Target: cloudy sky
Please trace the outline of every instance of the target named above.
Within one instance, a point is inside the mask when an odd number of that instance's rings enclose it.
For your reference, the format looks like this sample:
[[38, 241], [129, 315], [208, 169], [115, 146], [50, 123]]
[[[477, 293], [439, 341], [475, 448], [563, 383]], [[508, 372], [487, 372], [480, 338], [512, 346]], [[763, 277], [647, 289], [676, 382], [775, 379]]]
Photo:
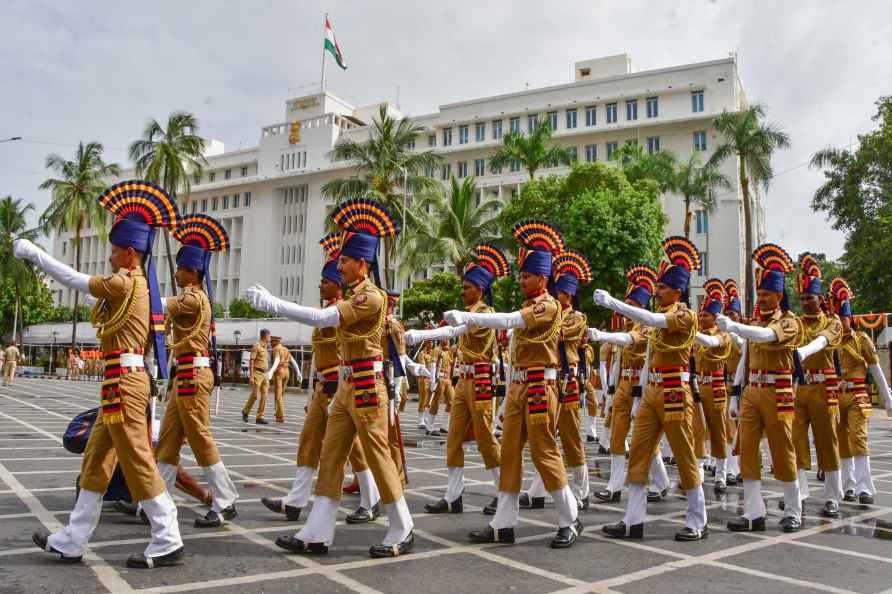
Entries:
[[126, 165], [126, 146], [139, 135], [148, 117], [163, 119], [173, 110], [189, 110], [199, 117], [203, 135], [225, 141], [227, 150], [256, 145], [261, 126], [282, 120], [284, 97], [306, 91], [319, 82], [322, 14], [328, 11], [350, 67], [345, 73], [329, 67], [329, 90], [358, 105], [398, 99], [405, 114], [434, 112], [439, 104], [569, 81], [574, 60], [628, 51], [640, 71], [738, 54], [742, 81], [750, 99], [767, 103], [770, 118], [791, 134], [793, 147], [774, 158], [777, 176], [768, 192], [769, 237], [795, 254], [806, 250], [825, 251], [831, 258], [841, 255], [843, 238], [809, 209], [810, 198], [822, 175], [806, 166], [812, 152], [827, 145], [846, 146], [870, 127], [876, 97], [891, 93], [892, 3], [881, 0], [850, 3], [724, 0], [672, 2], [589, 0], [584, 2], [368, 1], [193, 0], [41, 2], [34, 0], [4, 0], [0, 11], [0, 138], [23, 136], [26, 141], [0, 144], [0, 195], [13, 194], [45, 208], [49, 197], [36, 187], [46, 176], [43, 165], [47, 153], [72, 154], [78, 140], [104, 142], [109, 160]]

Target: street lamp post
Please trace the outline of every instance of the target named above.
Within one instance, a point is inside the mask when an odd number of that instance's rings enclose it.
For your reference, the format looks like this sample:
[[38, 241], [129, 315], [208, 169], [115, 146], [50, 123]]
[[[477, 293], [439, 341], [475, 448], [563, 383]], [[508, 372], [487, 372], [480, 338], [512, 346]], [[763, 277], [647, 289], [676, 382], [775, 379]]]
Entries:
[[50, 373], [51, 375], [55, 375], [56, 368], [55, 357], [55, 352], [56, 340], [58, 333], [56, 330], [52, 331], [52, 336], [53, 340], [51, 348]]
[[242, 334], [240, 330], [236, 330], [232, 333], [236, 343], [236, 352], [235, 356], [236, 358], [235, 367], [235, 373], [237, 378], [240, 378], [241, 358], [241, 353], [239, 348], [239, 341]]

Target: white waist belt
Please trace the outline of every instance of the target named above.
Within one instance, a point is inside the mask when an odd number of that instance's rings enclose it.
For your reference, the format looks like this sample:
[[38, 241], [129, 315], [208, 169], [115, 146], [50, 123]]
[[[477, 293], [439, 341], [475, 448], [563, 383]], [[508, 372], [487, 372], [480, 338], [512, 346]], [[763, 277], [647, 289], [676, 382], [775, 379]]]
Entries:
[[770, 374], [749, 373], [749, 383], [758, 384], [775, 384], [775, 375]]
[[210, 357], [199, 357], [194, 357], [192, 362], [193, 368], [206, 367], [210, 367]]
[[822, 383], [826, 383], [826, 376], [824, 373], [820, 373], [804, 372], [804, 377], [805, 381], [809, 384]]
[[[655, 372], [649, 372], [647, 378], [648, 382], [659, 383], [663, 383], [664, 374]], [[681, 372], [679, 377], [680, 381], [685, 382], [690, 382], [690, 372]]]
[[126, 353], [120, 353], [120, 367], [144, 367], [144, 357], [142, 354]]
[[[475, 372], [475, 364], [470, 364], [468, 365], [456, 365], [455, 369], [455, 373], [461, 375], [473, 375]], [[491, 370], [495, 369], [495, 365], [490, 365]]]
[[[353, 371], [352, 367], [348, 366], [340, 366], [341, 376], [345, 378], [352, 376]], [[383, 373], [383, 361], [374, 361], [373, 364], [373, 368], [372, 368], [375, 373]]]
[[[527, 370], [512, 370], [511, 379], [512, 377], [512, 382], [525, 382], [527, 378]], [[544, 380], [557, 380], [557, 368], [546, 368], [544, 371]]]

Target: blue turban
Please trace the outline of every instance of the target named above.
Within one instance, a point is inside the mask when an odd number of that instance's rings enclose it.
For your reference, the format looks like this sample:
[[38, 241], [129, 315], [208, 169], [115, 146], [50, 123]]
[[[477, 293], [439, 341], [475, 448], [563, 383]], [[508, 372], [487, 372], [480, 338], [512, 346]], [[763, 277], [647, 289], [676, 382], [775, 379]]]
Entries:
[[564, 274], [558, 277], [554, 285], [555, 290], [563, 292], [571, 296], [575, 296], [577, 292], [579, 281], [575, 274], [567, 273], [569, 274]]
[[495, 277], [492, 272], [491, 272], [482, 266], [474, 264], [464, 274], [464, 279], [476, 285], [485, 292], [489, 289], [494, 281]]
[[345, 284], [342, 276], [338, 269], [337, 260], [328, 260], [322, 268], [321, 276], [325, 279], [340, 285]]
[[550, 277], [552, 269], [552, 264], [553, 256], [551, 252], [542, 250], [529, 249], [525, 252], [525, 256], [522, 263], [521, 270], [532, 274]]
[[662, 283], [672, 288], [683, 292], [687, 289], [691, 274], [690, 270], [681, 265], [669, 265], [664, 271], [658, 280], [658, 282]]
[[341, 254], [356, 259], [361, 259], [370, 264], [376, 260], [377, 250], [379, 238], [369, 234], [358, 232], [347, 234], [341, 248]]

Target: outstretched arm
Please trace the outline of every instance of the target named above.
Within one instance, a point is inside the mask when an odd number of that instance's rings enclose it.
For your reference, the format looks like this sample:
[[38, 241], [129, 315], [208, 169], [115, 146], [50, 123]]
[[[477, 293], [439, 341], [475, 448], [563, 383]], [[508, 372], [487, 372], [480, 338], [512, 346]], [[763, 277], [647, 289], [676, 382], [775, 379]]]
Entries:
[[400, 354], [400, 360], [404, 368], [415, 376], [430, 378], [431, 376], [430, 371], [422, 365], [415, 362], [406, 354]]
[[721, 339], [717, 336], [712, 336], [699, 332], [697, 332], [695, 336], [695, 341], [699, 344], [708, 348], [716, 348], [721, 346]]
[[716, 323], [720, 330], [736, 334], [743, 338], [754, 342], [765, 343], [777, 342], [778, 338], [774, 331], [770, 328], [743, 324], [735, 322], [726, 316], [720, 314], [717, 317]]
[[340, 325], [340, 314], [337, 306], [330, 306], [322, 309], [307, 307], [283, 300], [274, 296], [261, 285], [255, 285], [246, 290], [245, 297], [254, 308], [263, 311], [288, 318], [309, 326], [319, 328], [332, 327]]
[[588, 328], [588, 336], [591, 340], [625, 347], [633, 344], [634, 340], [630, 333], [622, 332], [603, 332], [596, 328]]
[[668, 328], [668, 321], [665, 315], [661, 313], [650, 312], [642, 308], [631, 306], [622, 301], [615, 299], [605, 290], [599, 289], [594, 292], [594, 300], [597, 305], [610, 309], [626, 317], [643, 325], [660, 328]]
[[408, 345], [413, 345], [426, 340], [434, 341], [449, 340], [467, 334], [468, 328], [465, 324], [458, 326], [443, 326], [435, 329], [421, 330], [407, 330], [405, 333], [405, 340]]
[[827, 337], [822, 335], [823, 336], [819, 336], [809, 343], [796, 350], [800, 358], [800, 362], [824, 349], [829, 344]]
[[526, 326], [521, 312], [517, 311], [508, 313], [477, 313], [454, 310], [450, 310], [443, 314], [444, 319], [451, 326], [456, 327], [464, 325], [468, 325], [505, 330], [516, 328], [525, 328]]
[[18, 239], [13, 242], [13, 253], [16, 258], [29, 261], [42, 270], [63, 286], [80, 292], [89, 293], [89, 275], [79, 272], [67, 265], [57, 260], [27, 239]]

